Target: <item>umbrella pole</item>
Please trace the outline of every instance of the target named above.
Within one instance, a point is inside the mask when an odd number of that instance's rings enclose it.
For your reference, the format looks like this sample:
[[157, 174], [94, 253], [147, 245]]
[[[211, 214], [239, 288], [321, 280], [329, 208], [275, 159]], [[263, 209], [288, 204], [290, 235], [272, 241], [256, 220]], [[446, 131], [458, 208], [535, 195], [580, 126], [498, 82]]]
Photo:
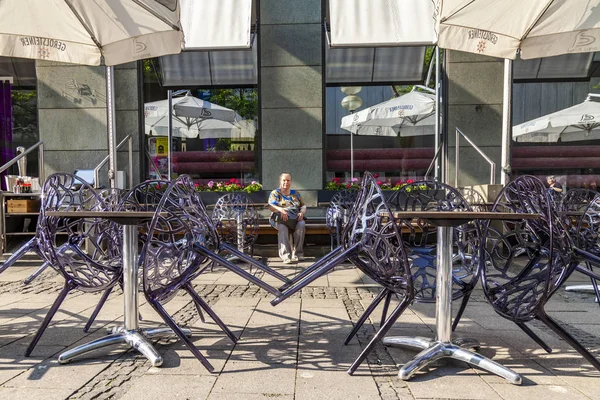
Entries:
[[353, 147], [353, 136], [354, 136], [353, 132], [350, 132], [350, 140], [351, 158], [351, 174], [350, 181], [351, 183], [354, 176], [354, 166]]
[[106, 66], [106, 93], [107, 115], [108, 150], [109, 160], [109, 164], [108, 177], [110, 181], [110, 188], [116, 188], [117, 186], [116, 179], [117, 163], [116, 124], [115, 111], [114, 80], [114, 66]]
[[168, 90], [168, 117], [167, 121], [168, 141], [167, 158], [168, 156], [167, 180], [171, 181], [172, 157], [172, 128], [172, 90]]
[[511, 123], [512, 117], [511, 113], [512, 93], [512, 60], [508, 59], [504, 59], [504, 79], [503, 102], [502, 138], [501, 157], [501, 184], [504, 185], [510, 180], [511, 169], [510, 162], [511, 129]]

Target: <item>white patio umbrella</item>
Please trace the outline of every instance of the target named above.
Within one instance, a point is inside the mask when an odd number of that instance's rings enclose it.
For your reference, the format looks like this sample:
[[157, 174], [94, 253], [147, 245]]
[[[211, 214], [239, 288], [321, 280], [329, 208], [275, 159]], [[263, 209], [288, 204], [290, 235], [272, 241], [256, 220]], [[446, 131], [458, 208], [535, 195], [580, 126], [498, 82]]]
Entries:
[[183, 35], [179, 23], [180, 8], [178, 0], [1, 0], [0, 5], [0, 56], [27, 58], [90, 65], [101, 65], [102, 60], [107, 67], [107, 97], [109, 168], [109, 175], [111, 186], [115, 186], [116, 156], [116, 142], [113, 83], [113, 65], [180, 52], [183, 44]]
[[585, 140], [600, 139], [600, 102], [592, 100], [593, 95], [588, 95], [588, 98], [583, 102], [574, 106], [513, 126], [513, 139], [520, 142], [556, 142], [560, 139], [562, 142]]
[[[208, 138], [229, 138], [233, 139], [240, 138], [254, 138], [256, 129], [253, 121], [249, 120], [241, 120], [234, 122], [223, 121], [215, 119], [202, 120], [188, 127], [179, 123], [177, 119], [173, 119], [172, 133], [174, 137], [207, 139]], [[163, 119], [164, 124], [158, 124], [151, 125], [145, 124], [145, 134], [152, 136], [168, 136], [168, 128], [166, 124], [166, 118]]]
[[[435, 134], [435, 105], [436, 101], [435, 94], [421, 92], [413, 89], [411, 92], [384, 102], [377, 104], [342, 118], [341, 128], [349, 131], [354, 135], [391, 136], [402, 136], [400, 137], [431, 135]], [[354, 171], [353, 164], [354, 157], [351, 157], [351, 171]]]
[[594, 0], [437, 0], [435, 16], [438, 34], [438, 47], [505, 58], [501, 162], [502, 168], [501, 183], [506, 183], [510, 170], [510, 141], [512, 89], [512, 61], [519, 52], [521, 59], [526, 59], [555, 56], [563, 54], [592, 52], [600, 50], [600, 1]]
[[572, 53], [594, 52], [600, 50], [600, 2], [595, 0], [438, 0], [439, 15], [438, 20], [438, 45], [443, 48], [458, 50], [514, 60], [519, 52], [521, 59], [530, 59]]
[[426, 128], [435, 125], [435, 95], [414, 90], [408, 93], [343, 117], [341, 123], [341, 128], [358, 135], [397, 136], [417, 136], [427, 134], [434, 134], [433, 130]]
[[[253, 137], [255, 132], [253, 121], [245, 121], [236, 111], [192, 96], [190, 92], [186, 92], [184, 96], [172, 98], [172, 132], [174, 137], [201, 138], [247, 137]], [[144, 107], [145, 119], [145, 128], [146, 134], [153, 135], [168, 136], [169, 99], [146, 103]]]

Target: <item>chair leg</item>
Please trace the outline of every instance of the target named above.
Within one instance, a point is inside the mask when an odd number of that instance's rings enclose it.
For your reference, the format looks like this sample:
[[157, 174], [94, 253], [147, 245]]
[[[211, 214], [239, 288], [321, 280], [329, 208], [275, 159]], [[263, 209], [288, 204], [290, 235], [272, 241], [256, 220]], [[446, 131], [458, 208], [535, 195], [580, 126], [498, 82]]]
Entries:
[[44, 262], [36, 271], [27, 278], [24, 280], [24, 284], [27, 285], [29, 284], [35, 279], [44, 271], [51, 265], [47, 262]]
[[105, 290], [102, 296], [90, 317], [83, 330], [83, 331], [87, 333], [91, 327], [101, 309], [104, 305], [109, 296], [112, 291], [113, 287], [111, 286]]
[[27, 348], [25, 354], [27, 357], [31, 354], [53, 317], [68, 294], [74, 287], [74, 285], [66, 281], [63, 288], [49, 310], [44, 319], [42, 323], [31, 342]]
[[157, 312], [162, 318], [169, 327], [170, 327], [180, 340], [184, 342], [184, 343], [192, 353], [202, 364], [209, 372], [214, 372], [214, 368], [206, 358], [200, 352], [194, 345], [177, 324], [173, 321], [171, 317], [162, 306], [159, 302], [154, 299], [146, 297], [148, 302]]
[[[600, 307], [600, 291], [598, 287], [597, 280], [592, 277], [590, 277], [592, 286], [594, 290], [596, 296], [596, 300]], [[585, 263], [588, 269], [593, 272], [593, 268], [591, 264], [592, 263], [587, 262]]]
[[356, 370], [360, 366], [364, 360], [373, 349], [377, 342], [379, 342], [392, 326], [408, 306], [412, 300], [405, 297], [400, 303], [393, 311], [381, 328], [377, 332], [373, 338], [369, 343], [364, 349], [348, 370], [348, 374], [352, 375]]
[[0, 273], [4, 272], [8, 268], [21, 258], [28, 252], [37, 246], [37, 239], [34, 237], [27, 242], [7, 259], [0, 267]]
[[389, 291], [387, 289], [383, 289], [374, 299], [372, 302], [363, 313], [357, 322], [354, 326], [352, 330], [345, 340], [343, 345], [347, 345], [356, 334], [370, 315], [383, 299]]
[[388, 291], [385, 301], [383, 311], [382, 309], [382, 314], [380, 324], [380, 328], [385, 322], [386, 318], [389, 307], [390, 302], [393, 294], [391, 291]]
[[537, 343], [548, 353], [552, 353], [552, 349], [527, 326], [523, 323], [516, 323], [516, 325], [520, 328], [531, 338]]
[[456, 331], [455, 330], [463, 314], [467, 304], [470, 298], [471, 292], [472, 291], [469, 291], [464, 294], [458, 311], [454, 319], [452, 326], [452, 331]]
[[600, 362], [584, 347], [563, 328], [545, 313], [543, 309], [537, 312], [536, 318], [540, 320], [545, 324], [568, 343], [577, 351], [598, 370], [600, 371]]
[[201, 308], [205, 310], [213, 320], [227, 335], [233, 342], [235, 344], [238, 339], [222, 320], [221, 320], [208, 304], [202, 299], [189, 283], [183, 286], [184, 290], [191, 296], [195, 303], [197, 308]]

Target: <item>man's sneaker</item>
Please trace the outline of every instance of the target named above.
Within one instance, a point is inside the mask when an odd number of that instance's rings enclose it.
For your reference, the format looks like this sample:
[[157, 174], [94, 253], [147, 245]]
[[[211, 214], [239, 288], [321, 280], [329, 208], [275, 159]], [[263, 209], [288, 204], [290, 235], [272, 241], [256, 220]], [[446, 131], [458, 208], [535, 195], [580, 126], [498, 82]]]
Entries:
[[294, 261], [292, 260], [293, 259], [287, 258], [283, 260], [283, 263], [286, 264], [290, 264]]
[[291, 259], [292, 262], [296, 262], [298, 261], [298, 257], [294, 256], [292, 256]]

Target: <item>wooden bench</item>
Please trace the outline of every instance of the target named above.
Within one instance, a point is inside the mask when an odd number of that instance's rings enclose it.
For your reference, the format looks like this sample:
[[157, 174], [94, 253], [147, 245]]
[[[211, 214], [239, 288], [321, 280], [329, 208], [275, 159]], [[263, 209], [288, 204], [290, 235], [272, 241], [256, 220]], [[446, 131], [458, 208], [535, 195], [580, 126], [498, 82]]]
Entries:
[[[326, 225], [324, 218], [309, 218], [305, 221], [305, 227], [306, 231], [305, 235], [329, 235], [330, 233]], [[262, 220], [259, 224], [259, 235], [277, 235], [277, 230], [271, 226], [268, 220]]]

